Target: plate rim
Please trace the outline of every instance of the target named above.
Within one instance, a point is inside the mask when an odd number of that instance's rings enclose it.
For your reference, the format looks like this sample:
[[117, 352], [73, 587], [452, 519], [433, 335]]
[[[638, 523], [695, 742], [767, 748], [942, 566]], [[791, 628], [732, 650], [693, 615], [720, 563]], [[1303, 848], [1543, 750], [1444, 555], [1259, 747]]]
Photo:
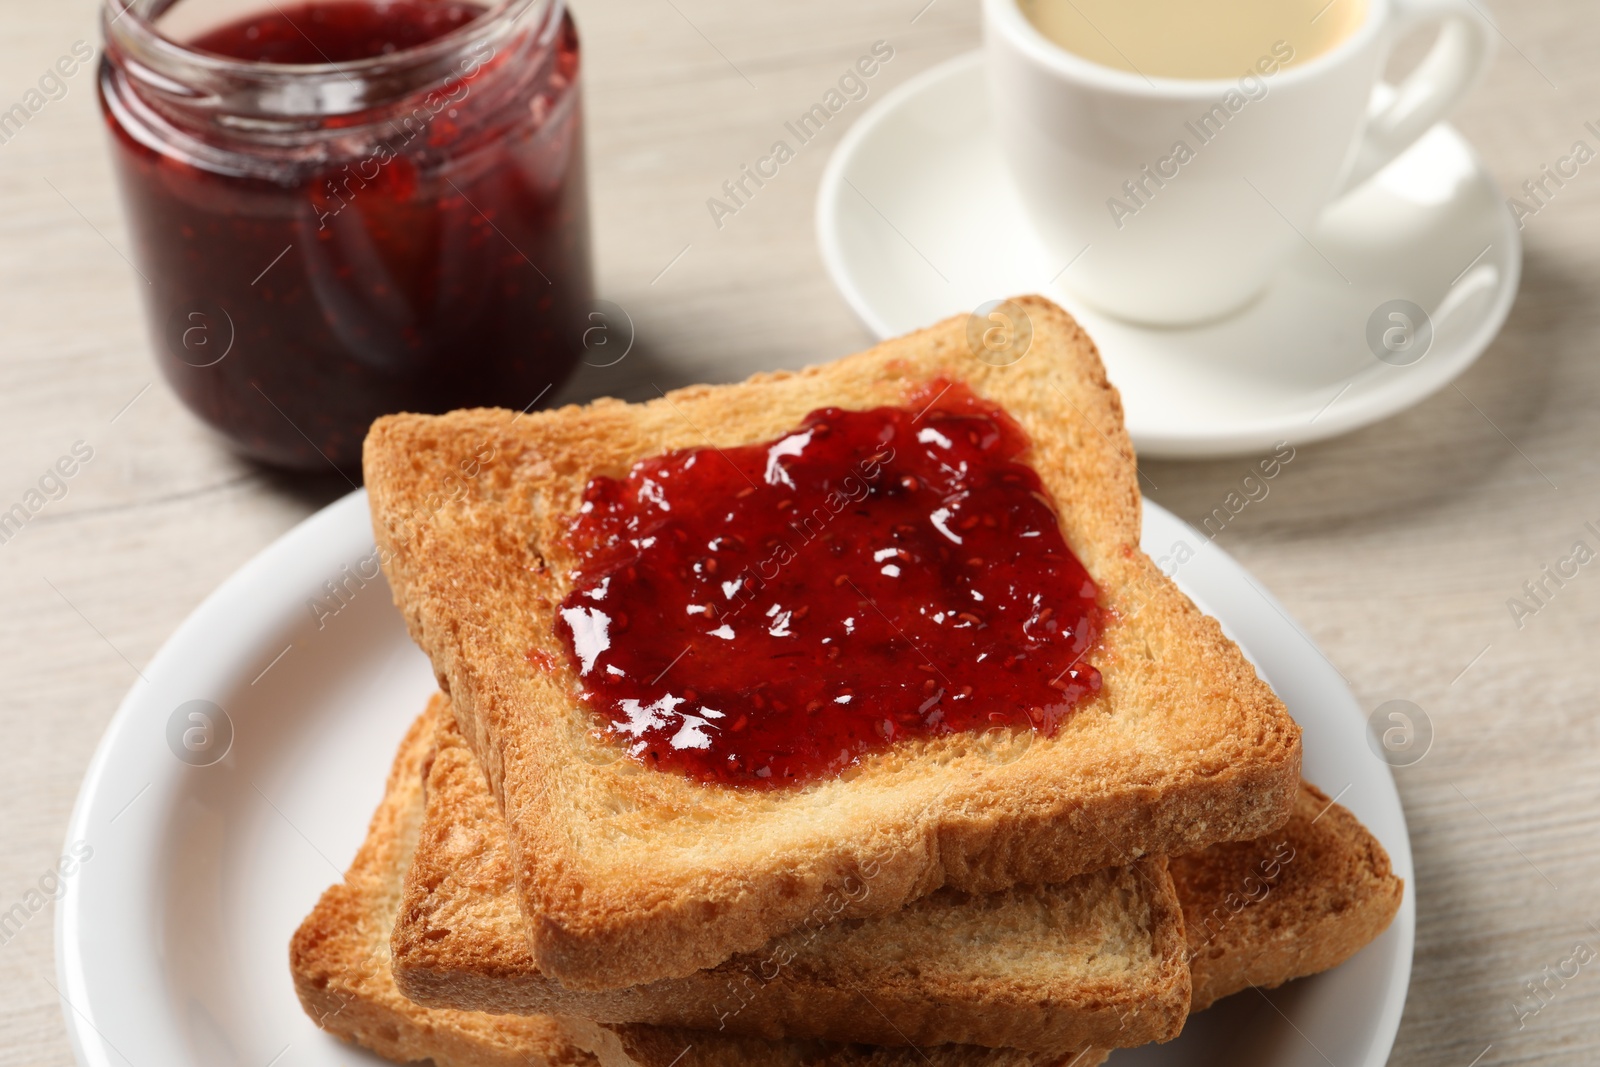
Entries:
[[[1256, 452], [1283, 438], [1309, 444], [1343, 435], [1384, 420], [1425, 401], [1460, 376], [1485, 353], [1501, 330], [1520, 290], [1524, 256], [1521, 236], [1508, 211], [1497, 211], [1497, 247], [1505, 247], [1504, 272], [1491, 305], [1444, 363], [1445, 369], [1428, 376], [1411, 375], [1397, 380], [1395, 385], [1362, 395], [1360, 404], [1347, 404], [1310, 423], [1279, 416], [1250, 420], [1243, 431], [1237, 422], [1217, 424], [1208, 432], [1163, 432], [1159, 427], [1128, 429], [1137, 453], [1145, 458], [1182, 459], [1224, 458]], [[815, 233], [824, 267], [836, 290], [870, 333], [880, 341], [899, 334], [870, 302], [844, 249], [841, 203], [846, 173], [871, 137], [903, 107], [944, 80], [980, 73], [985, 51], [981, 48], [951, 57], [913, 75], [878, 99], [853, 123], [833, 149], [819, 183], [814, 205]], [[1503, 202], [1503, 194], [1472, 142], [1446, 120], [1433, 127], [1453, 138], [1470, 158], [1476, 178], [1497, 204]], [[1045, 287], [1039, 291], [1051, 300], [1057, 297]]]
[[[1416, 924], [1416, 878], [1409, 823], [1392, 766], [1384, 766], [1379, 778], [1398, 818], [1394, 839], [1380, 842], [1389, 854], [1393, 873], [1404, 881], [1404, 889], [1399, 910], [1381, 937], [1395, 932], [1398, 942], [1390, 969], [1395, 984], [1374, 1019], [1375, 1042], [1368, 1048], [1367, 1059], [1358, 1067], [1386, 1067], [1408, 1000], [1414, 964]], [[1308, 668], [1324, 676], [1324, 684], [1353, 708], [1357, 716], [1348, 724], [1371, 736], [1367, 722], [1360, 716], [1361, 704], [1336, 667], [1280, 600], [1253, 578], [1243, 564], [1170, 510], [1146, 498], [1142, 503], [1144, 520], [1154, 515], [1158, 525], [1194, 535], [1203, 546], [1199, 551], [1213, 554], [1211, 565], [1231, 582], [1247, 583], [1288, 626], [1313, 655], [1307, 660]], [[1216, 616], [1230, 640], [1235, 639], [1226, 620]], [[1197, 596], [1173, 575], [1185, 596]], [[1149, 528], [1141, 529], [1141, 542]]]
[[[296, 585], [281, 603], [262, 605], [253, 622], [240, 627], [239, 600], [248, 600], [253, 588], [287, 570], [310, 568], [321, 574], [352, 540], [370, 544], [366, 489], [358, 489], [316, 511], [266, 545], [205, 597], [184, 619], [145, 666], [144, 681], [134, 682], [110, 719], [84, 772], [66, 832], [65, 845], [89, 836], [91, 820], [105, 812], [104, 787], [132, 734], [145, 718], [160, 712], [146, 708], [169, 678], [194, 673], [181, 665], [192, 645], [215, 645], [214, 629], [226, 620], [257, 641], [271, 629], [285, 605], [302, 591]], [[89, 952], [73, 950], [81, 943], [83, 877], [69, 879], [54, 913], [55, 968], [62, 1013], [75, 1058], [82, 1067], [111, 1067], [124, 1057], [95, 1024], [96, 1007], [87, 977]], [[1387, 998], [1373, 1015], [1374, 1039], [1363, 1067], [1381, 1067], [1393, 1046], [1409, 992], [1415, 938], [1415, 882], [1408, 821], [1390, 768], [1378, 772], [1397, 819], [1396, 839], [1384, 841], [1396, 871], [1407, 883], [1400, 910], [1390, 928], [1398, 933]], [[1332, 675], [1329, 681], [1359, 716], [1360, 704], [1312, 639], [1238, 561], [1212, 542], [1200, 550], [1215, 557], [1208, 565], [1227, 583], [1249, 583], [1286, 619], [1315, 654], [1316, 671]], [[1144, 501], [1141, 536], [1148, 534], [1152, 517], [1156, 526], [1200, 536], [1187, 523], [1153, 501]], [[153, 862], [122, 874], [150, 879]], [[163, 990], [144, 993], [166, 1002]], [[93, 877], [118, 877], [96, 868]], [[180, 772], [170, 769], [172, 782]]]
[[[254, 584], [294, 565], [296, 560], [316, 558], [315, 549], [329, 551], [351, 532], [346, 512], [359, 510], [359, 524], [369, 530], [365, 487], [359, 488], [318, 509], [269, 542], [221, 582], [188, 613], [149, 660], [106, 724], [80, 782], [64, 838], [63, 855], [75, 841], [88, 839], [92, 817], [101, 813], [100, 799], [120, 746], [136, 727], [144, 707], [190, 646], [209, 644], [215, 616], [233, 617], [229, 606]], [[84, 1067], [111, 1067], [126, 1059], [96, 1027], [82, 956], [70, 951], [71, 943], [80, 937], [82, 875], [65, 881], [65, 890], [55, 905], [54, 944], [57, 992], [76, 1061]], [[105, 1047], [91, 1046], [91, 1037]]]

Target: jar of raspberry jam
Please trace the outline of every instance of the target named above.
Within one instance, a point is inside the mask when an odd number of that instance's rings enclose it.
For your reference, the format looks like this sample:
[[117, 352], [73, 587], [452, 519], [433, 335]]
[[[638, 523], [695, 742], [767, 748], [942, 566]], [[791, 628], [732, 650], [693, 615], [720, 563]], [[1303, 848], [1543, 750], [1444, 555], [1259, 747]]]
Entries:
[[359, 469], [362, 440], [371, 421], [384, 413], [492, 405], [522, 408], [544, 401], [577, 363], [593, 307], [576, 32], [561, 0], [329, 0], [240, 4], [237, 0], [108, 0], [103, 19], [106, 47], [98, 82], [158, 360], [169, 383], [197, 415], [252, 458], [282, 467]]

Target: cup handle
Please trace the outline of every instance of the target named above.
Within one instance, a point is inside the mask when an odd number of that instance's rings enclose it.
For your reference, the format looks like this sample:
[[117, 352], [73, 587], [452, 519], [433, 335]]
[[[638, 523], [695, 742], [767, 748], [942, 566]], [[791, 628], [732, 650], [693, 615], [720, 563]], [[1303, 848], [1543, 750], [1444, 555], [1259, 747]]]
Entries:
[[1441, 27], [1437, 41], [1422, 62], [1397, 88], [1392, 100], [1368, 121], [1339, 194], [1350, 191], [1380, 170], [1446, 115], [1485, 73], [1493, 56], [1495, 28], [1484, 13], [1470, 0], [1391, 0], [1394, 14], [1387, 32], [1391, 42], [1410, 30], [1435, 22]]

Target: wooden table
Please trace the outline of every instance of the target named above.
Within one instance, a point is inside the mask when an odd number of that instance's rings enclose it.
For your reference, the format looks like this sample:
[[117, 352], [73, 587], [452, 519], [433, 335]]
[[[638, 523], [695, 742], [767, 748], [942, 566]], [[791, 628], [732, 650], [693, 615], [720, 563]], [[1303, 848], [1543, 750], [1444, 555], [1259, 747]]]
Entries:
[[[1523, 981], [1569, 957], [1579, 941], [1600, 952], [1600, 651], [1600, 567], [1586, 568], [1519, 627], [1506, 602], [1570, 549], [1600, 515], [1600, 163], [1592, 163], [1527, 224], [1523, 291], [1499, 340], [1459, 382], [1406, 414], [1332, 443], [1301, 448], [1291, 467], [1217, 539], [1280, 597], [1351, 682], [1364, 705], [1408, 699], [1425, 708], [1437, 736], [1428, 758], [1397, 773], [1416, 848], [1419, 925], [1414, 979], [1393, 1062], [1410, 1065], [1591, 1064], [1600, 1059], [1600, 959], [1589, 964], [1518, 1028]], [[0, 152], [0, 510], [10, 506], [80, 440], [94, 456], [18, 536], [0, 546], [0, 726], [6, 770], [0, 777], [0, 911], [21, 898], [58, 856], [78, 783], [103, 728], [140, 666], [202, 597], [265, 544], [350, 487], [338, 477], [290, 478], [245, 465], [214, 444], [154, 374], [89, 73], [81, 73]], [[663, 387], [834, 358], [869, 341], [825, 276], [812, 233], [812, 196], [843, 123], [834, 124], [719, 230], [704, 203], [876, 39], [891, 41], [896, 56], [870, 84], [873, 95], [977, 43], [975, 0], [827, 0], [779, 5], [710, 0], [582, 0], [600, 290], [638, 323], [638, 345], [618, 367], [585, 373], [565, 395], [644, 397]], [[1566, 153], [1600, 114], [1600, 21], [1588, 3], [1529, 0], [1499, 6], [1504, 42], [1492, 74], [1457, 120], [1508, 190]], [[56, 994], [48, 909], [0, 948], [0, 1064], [71, 1064]], [[19, 97], [74, 40], [99, 41], [93, 0], [12, 4], [0, 50], [0, 101]], [[1199, 522], [1247, 470], [1245, 461], [1146, 464], [1154, 499]]]

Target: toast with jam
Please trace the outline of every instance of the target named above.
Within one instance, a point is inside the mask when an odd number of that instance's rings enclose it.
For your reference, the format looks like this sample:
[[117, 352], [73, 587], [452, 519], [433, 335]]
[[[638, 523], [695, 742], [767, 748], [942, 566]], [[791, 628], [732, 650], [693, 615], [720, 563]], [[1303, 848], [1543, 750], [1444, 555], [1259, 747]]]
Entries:
[[1119, 400], [1088, 337], [1064, 311], [1039, 296], [1008, 302], [1012, 342], [995, 349], [964, 315], [823, 366], [677, 391], [640, 405], [608, 400], [534, 414], [489, 410], [380, 418], [366, 439], [365, 470], [380, 558], [413, 638], [425, 649], [505, 817], [516, 893], [532, 960], [569, 989], [603, 990], [686, 976], [762, 946], [821, 914], [844, 920], [891, 914], [942, 887], [982, 894], [1261, 836], [1287, 819], [1299, 782], [1300, 730], [1237, 648], [1140, 550], [1140, 494]]

